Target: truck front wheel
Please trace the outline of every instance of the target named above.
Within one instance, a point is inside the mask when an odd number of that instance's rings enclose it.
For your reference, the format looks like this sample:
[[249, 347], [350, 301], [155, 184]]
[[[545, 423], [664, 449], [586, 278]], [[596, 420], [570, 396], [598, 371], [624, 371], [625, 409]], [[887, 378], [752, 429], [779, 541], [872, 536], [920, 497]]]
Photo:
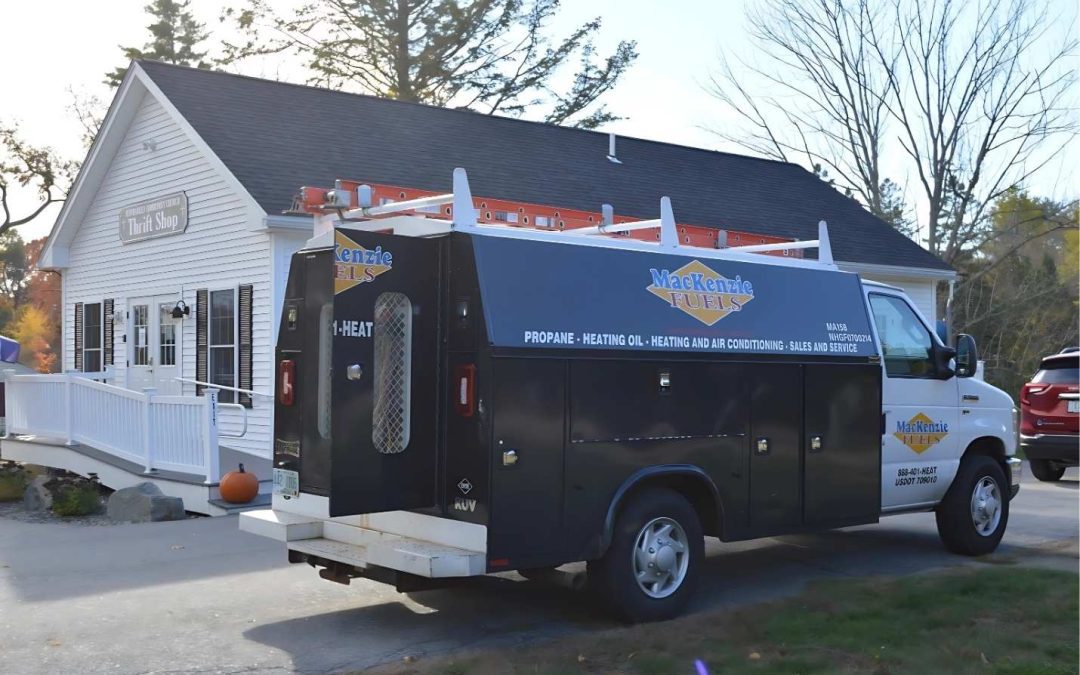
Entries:
[[946, 548], [955, 553], [972, 556], [988, 554], [996, 549], [1005, 531], [1009, 513], [1008, 486], [1003, 469], [994, 459], [981, 455], [973, 455], [962, 460], [956, 477], [936, 511], [938, 532]]
[[669, 619], [679, 614], [687, 603], [696, 586], [704, 551], [702, 526], [695, 510], [687, 500], [672, 490], [655, 488], [638, 493], [621, 511], [616, 521], [611, 543], [603, 558], [588, 563], [588, 584], [607, 607], [623, 619], [632, 622], [645, 622]]

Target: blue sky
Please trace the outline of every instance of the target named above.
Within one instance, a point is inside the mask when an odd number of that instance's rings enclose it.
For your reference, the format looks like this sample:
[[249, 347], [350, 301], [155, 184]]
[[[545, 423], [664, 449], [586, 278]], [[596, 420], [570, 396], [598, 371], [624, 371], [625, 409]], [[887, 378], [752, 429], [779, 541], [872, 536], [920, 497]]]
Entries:
[[[605, 23], [597, 46], [606, 54], [619, 39], [637, 40], [640, 57], [618, 88], [606, 99], [612, 111], [626, 117], [604, 128], [620, 134], [729, 151], [741, 150], [705, 130], [732, 124], [734, 120], [703, 87], [722, 47], [730, 54], [753, 58], [753, 47], [746, 37], [745, 6], [754, 0], [563, 0], [563, 9], [552, 30], [559, 35], [588, 19], [600, 15]], [[0, 122], [19, 121], [33, 142], [50, 144], [71, 157], [81, 156], [77, 124], [67, 107], [70, 103], [69, 87], [109, 97], [112, 91], [100, 85], [104, 72], [122, 63], [119, 45], [142, 45], [146, 40], [147, 18], [142, 9], [148, 0], [111, 0], [102, 3], [79, 0], [39, 0], [33, 3], [5, 1], [0, 30]], [[1043, 170], [1029, 186], [1033, 192], [1060, 198], [1075, 197], [1078, 191], [1075, 152], [1070, 152]], [[1051, 35], [1059, 39], [1066, 31], [1076, 33], [1077, 6], [1073, 0], [1046, 0], [1050, 13], [1060, 18]], [[211, 31], [217, 29], [218, 1], [193, 0], [192, 8]], [[243, 67], [246, 74], [274, 77], [278, 65], [265, 63]], [[23, 231], [28, 238], [46, 234], [53, 219], [45, 217]], [[892, 173], [902, 173], [898, 160]], [[903, 185], [906, 176], [895, 176]]]

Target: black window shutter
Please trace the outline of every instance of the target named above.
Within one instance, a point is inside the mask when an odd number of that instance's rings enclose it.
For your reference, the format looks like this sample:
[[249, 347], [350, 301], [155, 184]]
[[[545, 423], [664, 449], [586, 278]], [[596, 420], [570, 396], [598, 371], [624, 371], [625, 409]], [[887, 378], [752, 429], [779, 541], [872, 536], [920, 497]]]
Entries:
[[82, 351], [83, 343], [83, 303], [75, 303], [74, 308], [74, 369], [77, 371], [83, 371], [83, 355]]
[[[239, 368], [238, 377], [238, 388], [252, 390], [252, 338], [253, 284], [239, 285], [238, 294], [239, 327], [238, 334], [238, 364]], [[238, 402], [248, 408], [252, 408], [252, 395], [240, 393], [238, 397]]]
[[[204, 289], [196, 290], [196, 380], [208, 383], [208, 291]], [[196, 384], [196, 395], [203, 395], [206, 386]]]
[[102, 311], [103, 331], [103, 365], [114, 365], [113, 347], [114, 333], [114, 325], [112, 316], [114, 311], [114, 299], [104, 299]]

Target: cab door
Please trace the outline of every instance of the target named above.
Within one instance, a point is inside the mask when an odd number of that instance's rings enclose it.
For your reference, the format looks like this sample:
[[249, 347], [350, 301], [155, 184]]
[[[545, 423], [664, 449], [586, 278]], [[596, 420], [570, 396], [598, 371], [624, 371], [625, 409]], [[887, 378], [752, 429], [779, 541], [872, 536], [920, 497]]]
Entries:
[[943, 347], [905, 296], [876, 290], [867, 294], [875, 331], [881, 348], [883, 373], [882, 484], [882, 510], [887, 511], [931, 504], [940, 500], [956, 472], [960, 455], [958, 427], [958, 386], [956, 377], [937, 372], [933, 349]]

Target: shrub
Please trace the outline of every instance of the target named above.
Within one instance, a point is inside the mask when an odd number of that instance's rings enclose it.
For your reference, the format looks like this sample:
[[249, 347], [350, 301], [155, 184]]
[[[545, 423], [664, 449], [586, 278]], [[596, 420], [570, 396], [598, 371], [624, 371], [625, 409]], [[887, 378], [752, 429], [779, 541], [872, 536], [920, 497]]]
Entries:
[[52, 510], [56, 515], [68, 517], [96, 514], [102, 510], [102, 501], [96, 482], [79, 482], [61, 486], [53, 498]]
[[0, 463], [0, 502], [5, 501], [13, 501], [22, 499], [24, 493], [28, 482], [26, 473], [21, 466], [13, 463]]

